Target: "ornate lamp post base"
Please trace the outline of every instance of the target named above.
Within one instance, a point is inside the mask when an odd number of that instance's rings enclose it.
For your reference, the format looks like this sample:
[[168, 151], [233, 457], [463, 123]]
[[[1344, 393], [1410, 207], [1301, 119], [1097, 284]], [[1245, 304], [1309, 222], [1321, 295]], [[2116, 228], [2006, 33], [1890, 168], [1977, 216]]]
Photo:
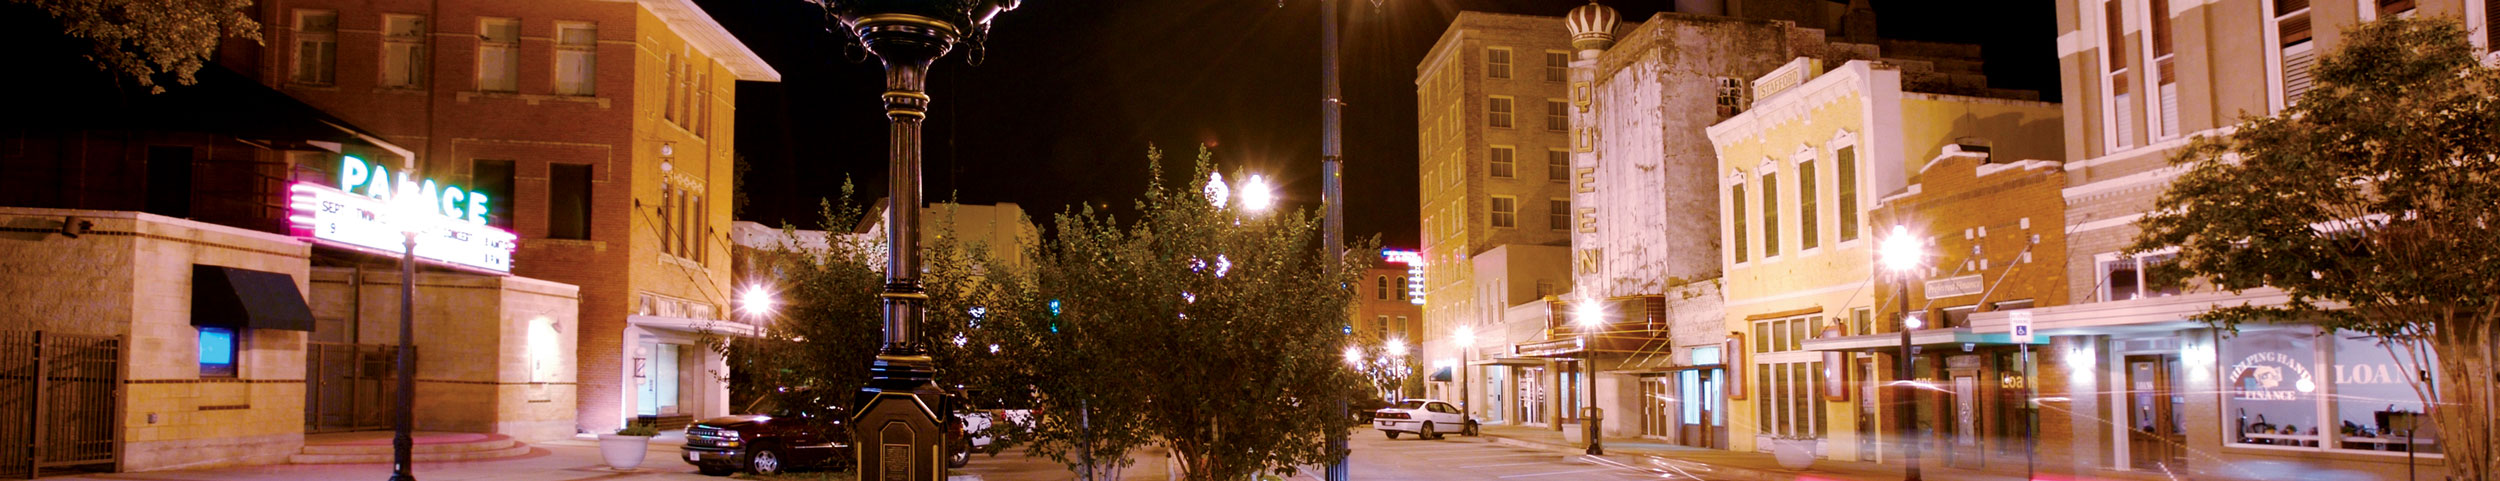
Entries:
[[870, 365], [871, 382], [858, 393], [851, 424], [859, 479], [883, 481], [936, 481], [946, 478], [945, 452], [950, 434], [943, 429], [955, 406], [936, 381], [937, 370], [931, 357], [917, 345], [915, 331], [924, 316], [927, 298], [917, 278], [921, 264], [918, 246], [921, 199], [921, 128], [931, 98], [925, 93], [925, 78], [931, 65], [961, 43], [977, 61], [989, 21], [998, 13], [1015, 8], [1021, 0], [809, 0], [823, 6], [838, 26], [835, 30], [880, 59], [885, 67], [887, 91], [883, 95], [890, 128], [889, 192], [885, 218], [889, 247], [883, 303], [884, 335], [882, 351]]

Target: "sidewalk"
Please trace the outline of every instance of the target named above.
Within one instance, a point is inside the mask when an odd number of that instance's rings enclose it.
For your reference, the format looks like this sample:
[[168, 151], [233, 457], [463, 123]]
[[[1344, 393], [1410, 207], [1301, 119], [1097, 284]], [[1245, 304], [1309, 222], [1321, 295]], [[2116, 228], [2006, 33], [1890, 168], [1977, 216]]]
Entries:
[[[1820, 480], [1896, 480], [1903, 478], [1900, 465], [1818, 459], [1806, 470], [1794, 470], [1781, 467], [1770, 453], [1744, 452], [1679, 446], [1648, 439], [1605, 438], [1602, 462], [1656, 470], [1661, 472], [1712, 479], [1736, 479], [1761, 481]], [[1562, 432], [1546, 428], [1514, 426], [1486, 426], [1481, 428], [1483, 436], [1497, 443], [1574, 454], [1585, 453], [1585, 446], [1565, 443]], [[1923, 479], [1945, 481], [2022, 481], [2022, 476], [1931, 466], [1922, 471]]]
[[[678, 460], [680, 445], [653, 442], [639, 470], [617, 471], [604, 466], [596, 442], [566, 439], [531, 443], [531, 454], [512, 458], [475, 461], [417, 463], [412, 471], [418, 479], [430, 481], [499, 480], [575, 481], [584, 480], [722, 480], [726, 478], [697, 475], [692, 466]], [[42, 478], [48, 480], [267, 481], [387, 479], [391, 472], [390, 464], [339, 464], [317, 465], [277, 464], [268, 465], [144, 472], [100, 474]]]

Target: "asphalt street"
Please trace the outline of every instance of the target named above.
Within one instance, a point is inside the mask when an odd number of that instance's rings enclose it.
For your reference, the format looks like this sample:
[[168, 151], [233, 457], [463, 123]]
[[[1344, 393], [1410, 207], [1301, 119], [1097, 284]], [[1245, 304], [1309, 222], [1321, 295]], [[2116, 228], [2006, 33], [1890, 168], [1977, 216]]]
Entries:
[[[1483, 438], [1452, 435], [1440, 440], [1419, 440], [1410, 434], [1391, 441], [1372, 430], [1360, 430], [1353, 439], [1352, 479], [1362, 481], [1643, 481], [1701, 479], [1658, 468], [1628, 465], [1611, 460], [1497, 444]], [[967, 467], [953, 471], [952, 481], [1064, 481], [1073, 475], [1052, 461], [1022, 457], [1014, 450], [996, 457], [976, 456]], [[1165, 479], [1159, 450], [1122, 475], [1124, 480]], [[1315, 481], [1323, 479], [1316, 466], [1294, 476], [1295, 481]]]

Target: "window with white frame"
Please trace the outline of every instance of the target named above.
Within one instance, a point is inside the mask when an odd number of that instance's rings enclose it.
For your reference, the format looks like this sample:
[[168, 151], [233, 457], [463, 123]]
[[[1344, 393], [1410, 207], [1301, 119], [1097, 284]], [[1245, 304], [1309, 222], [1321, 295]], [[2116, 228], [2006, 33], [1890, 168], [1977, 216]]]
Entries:
[[1792, 357], [1775, 355], [1802, 352], [1802, 342], [1819, 332], [1820, 316], [1797, 317], [1753, 321], [1753, 332], [1756, 355], [1755, 370], [1756, 409], [1762, 434], [1800, 438], [1822, 438], [1828, 414], [1820, 396], [1824, 370], [1820, 357]]
[[1488, 47], [1486, 51], [1486, 63], [1487, 77], [1495, 79], [1508, 79], [1512, 77], [1512, 50], [1507, 47]]
[[1490, 218], [1491, 226], [1497, 228], [1515, 228], [1517, 211], [1516, 198], [1508, 196], [1493, 196], [1490, 200]]
[[[1729, 184], [1731, 215], [1727, 218], [1732, 219], [1731, 236], [1726, 245], [1732, 246], [1733, 262], [1742, 263], [1748, 261], [1749, 243], [1747, 197], [1746, 186], [1742, 181]], [[1741, 177], [1742, 173], [1736, 174]]]
[[1781, 254], [1780, 237], [1780, 212], [1778, 198], [1777, 172], [1766, 169], [1760, 175], [1760, 185], [1762, 206], [1763, 253], [1764, 258], [1776, 257]]
[[2179, 135], [2179, 106], [2177, 77], [2174, 66], [2174, 34], [2168, 0], [2148, 0], [2147, 13], [2149, 17], [2152, 78], [2155, 82], [2157, 124], [2155, 132], [2158, 138], [2171, 138]]
[[2143, 298], [2176, 296], [2183, 291], [2183, 282], [2160, 280], [2151, 273], [2155, 267], [2176, 261], [2176, 253], [2150, 253], [2132, 256], [2117, 254], [2104, 254], [2098, 257], [2101, 291], [2101, 298], [2110, 301], [2122, 301]]
[[1838, 237], [1841, 242], [1847, 242], [1858, 238], [1860, 226], [1858, 204], [1859, 198], [1855, 151], [1854, 146], [1844, 146], [1834, 149], [1835, 157], [1838, 217]]
[[1488, 119], [1488, 126], [1496, 128], [1509, 128], [1513, 127], [1514, 109], [1514, 98], [1507, 96], [1497, 96], [1489, 97], [1487, 107]]
[[2104, 62], [2103, 86], [2108, 92], [2107, 102], [2103, 104], [2105, 117], [2109, 119], [2108, 145], [2112, 150], [2133, 147], [2134, 143], [2136, 117], [2133, 102], [2140, 97], [2134, 96], [2127, 60], [2132, 47], [2127, 42], [2125, 0], [2102, 0], [2103, 10], [2104, 45], [2101, 51]]
[[1800, 225], [1799, 236], [1801, 249], [1813, 249], [1819, 246], [1819, 220], [1817, 180], [1813, 153], [1809, 151], [1801, 154], [1796, 166], [1800, 200], [1797, 213]]
[[2440, 392], [2430, 382], [2439, 372], [2436, 354], [2428, 349], [2362, 332], [2324, 329], [2306, 325], [2245, 328], [2220, 340], [2219, 358], [2228, 444], [2268, 446], [2293, 449], [2361, 451], [2384, 453], [2408, 452], [2434, 458], [2444, 453], [2442, 439], [2428, 416], [2422, 393], [2437, 399]]
[[597, 65], [596, 58], [597, 31], [595, 24], [583, 22], [558, 23], [555, 53], [556, 93], [562, 95], [590, 96], [595, 95]]
[[2267, 0], [2272, 9], [2272, 23], [2275, 33], [2275, 44], [2280, 60], [2280, 78], [2283, 95], [2283, 105], [2287, 107], [2297, 103], [2314, 84], [2313, 71], [2316, 61], [2313, 38], [2310, 0]]
[[1516, 169], [1515, 150], [1514, 146], [1490, 146], [1489, 151], [1488, 176], [1495, 178], [1514, 178]]
[[380, 86], [388, 88], [421, 88], [427, 64], [424, 55], [424, 47], [426, 39], [425, 17], [417, 15], [385, 14], [383, 19], [382, 46], [380, 68]]
[[511, 18], [481, 18], [479, 34], [480, 42], [477, 60], [477, 83], [479, 91], [514, 92], [518, 90], [519, 64], [520, 20]]
[[327, 85], [335, 82], [337, 11], [299, 9], [294, 11], [295, 60], [292, 80], [297, 83]]

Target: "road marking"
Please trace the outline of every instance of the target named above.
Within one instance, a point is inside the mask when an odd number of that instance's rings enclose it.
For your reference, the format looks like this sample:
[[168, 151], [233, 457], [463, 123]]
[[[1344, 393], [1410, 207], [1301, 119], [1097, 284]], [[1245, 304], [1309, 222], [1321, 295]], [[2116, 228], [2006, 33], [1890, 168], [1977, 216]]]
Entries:
[[1469, 465], [1458, 467], [1461, 469], [1469, 469], [1495, 467], [1527, 465], [1546, 464], [1553, 464], [1553, 461], [1534, 461], [1530, 462], [1509, 463], [1493, 464]]
[[1588, 469], [1541, 473], [1523, 474], [1500, 476], [1499, 478], [1505, 479], [1518, 478], [1548, 476], [1566, 474], [1570, 474], [1605, 471], [1612, 471], [1617, 468], [1596, 468], [1592, 469]]

